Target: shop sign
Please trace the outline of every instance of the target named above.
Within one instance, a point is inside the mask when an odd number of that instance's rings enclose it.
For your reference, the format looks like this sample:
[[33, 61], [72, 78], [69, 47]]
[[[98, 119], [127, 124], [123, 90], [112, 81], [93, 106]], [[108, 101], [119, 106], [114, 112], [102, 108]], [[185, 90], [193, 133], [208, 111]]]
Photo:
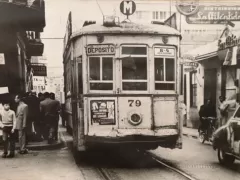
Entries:
[[222, 42], [221, 38], [218, 43], [218, 50], [223, 50], [234, 46], [238, 46], [240, 43], [240, 36], [238, 39], [236, 36], [232, 35], [231, 36], [227, 36], [224, 42], [223, 40]]
[[92, 100], [90, 101], [91, 117], [91, 123], [97, 125], [114, 125], [116, 124], [115, 117], [115, 101], [113, 100]]
[[4, 94], [9, 93], [9, 91], [8, 87], [0, 87], [0, 94]]
[[87, 55], [90, 55], [88, 56], [93, 55], [114, 55], [115, 53], [115, 46], [111, 44], [100, 44], [98, 45], [88, 45], [86, 48]]
[[184, 68], [184, 71], [187, 72], [192, 72], [196, 70], [195, 68], [191, 67], [189, 68]]
[[157, 56], [171, 56], [171, 57], [175, 56], [175, 49], [174, 48], [160, 47], [155, 47], [154, 50], [154, 55]]
[[199, 7], [198, 11], [193, 14], [190, 15], [192, 16], [187, 16], [186, 19], [187, 23], [192, 24], [226, 24], [226, 21], [240, 21], [240, 6], [199, 6]]
[[190, 55], [182, 55], [184, 56], [180, 57], [180, 63], [183, 64], [185, 62], [191, 61], [195, 61], [196, 59], [194, 56]]
[[33, 76], [47, 76], [47, 70], [46, 66], [42, 65], [33, 65], [31, 66], [33, 70]]
[[4, 65], [5, 63], [5, 58], [3, 53], [0, 53], [0, 65]]
[[177, 0], [176, 3], [176, 7], [179, 12], [180, 13], [186, 16], [188, 16], [194, 14], [198, 11], [199, 5], [199, 0], [187, 0], [189, 1], [183, 0]]

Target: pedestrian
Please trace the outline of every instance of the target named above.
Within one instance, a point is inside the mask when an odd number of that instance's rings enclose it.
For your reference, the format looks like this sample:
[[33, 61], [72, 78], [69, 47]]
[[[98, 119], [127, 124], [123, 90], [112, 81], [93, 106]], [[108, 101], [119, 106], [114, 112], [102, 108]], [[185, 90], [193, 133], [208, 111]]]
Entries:
[[219, 106], [218, 108], [220, 112], [219, 125], [219, 127], [223, 125], [227, 122], [228, 116], [228, 112], [227, 110], [229, 106], [230, 105], [226, 103], [226, 101], [225, 97], [221, 96], [219, 96]]
[[41, 93], [38, 93], [38, 98], [40, 102], [44, 100], [45, 99], [43, 93], [39, 92]]
[[24, 154], [28, 153], [28, 150], [26, 148], [26, 131], [27, 121], [28, 111], [28, 107], [23, 101], [23, 96], [19, 94], [15, 96], [15, 102], [18, 104], [16, 114], [16, 129], [18, 130], [19, 142], [20, 149], [19, 152], [20, 154]]
[[179, 102], [180, 108], [179, 106], [180, 112], [181, 120], [183, 124], [183, 126], [187, 126], [186, 117], [186, 113], [187, 115], [186, 110], [186, 105], [185, 105], [183, 96], [179, 96]]
[[57, 106], [61, 105], [57, 103], [57, 101], [50, 99], [50, 95], [47, 91], [45, 94], [44, 92], [45, 100], [41, 102], [40, 103], [40, 113], [41, 111], [44, 115], [44, 119], [47, 126], [48, 143], [51, 144], [53, 141], [55, 137], [55, 133], [56, 129], [55, 130], [56, 124], [56, 112], [58, 112], [59, 107]]
[[55, 123], [54, 130], [54, 138], [57, 142], [58, 140], [58, 133], [59, 117], [61, 109], [61, 106], [59, 101], [57, 99], [56, 101], [55, 95], [54, 93], [50, 93], [50, 97], [53, 101], [53, 103], [55, 107], [54, 110], [55, 108], [55, 116], [54, 125]]
[[[13, 158], [15, 154], [15, 137], [16, 119], [15, 113], [14, 111], [10, 109], [10, 102], [6, 101], [4, 101], [3, 103], [2, 101], [3, 109], [0, 113], [0, 125], [2, 129], [2, 136], [4, 147], [4, 151], [2, 155], [2, 158]], [[10, 147], [10, 152], [8, 155], [8, 147]]]
[[27, 102], [28, 108], [28, 121], [29, 126], [34, 127], [32, 128], [35, 134], [37, 142], [38, 141], [40, 141], [42, 136], [41, 132], [40, 123], [40, 108], [39, 110], [40, 103], [39, 99], [36, 97], [36, 93], [35, 92], [31, 92], [29, 95]]

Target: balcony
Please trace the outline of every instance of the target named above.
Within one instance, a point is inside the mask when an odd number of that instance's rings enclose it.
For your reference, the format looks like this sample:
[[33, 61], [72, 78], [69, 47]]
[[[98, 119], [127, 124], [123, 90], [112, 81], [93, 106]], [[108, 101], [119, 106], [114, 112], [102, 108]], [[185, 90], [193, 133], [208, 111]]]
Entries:
[[42, 56], [44, 48], [44, 44], [41, 41], [40, 37], [40, 33], [38, 32], [27, 32], [27, 41], [28, 41], [26, 45], [26, 53], [28, 57], [35, 56]]
[[0, 25], [6, 25], [4, 26], [13, 25], [19, 28], [19, 26], [23, 29], [27, 31], [34, 31], [43, 32], [43, 28], [45, 27], [45, 1], [43, 0], [0, 0]]

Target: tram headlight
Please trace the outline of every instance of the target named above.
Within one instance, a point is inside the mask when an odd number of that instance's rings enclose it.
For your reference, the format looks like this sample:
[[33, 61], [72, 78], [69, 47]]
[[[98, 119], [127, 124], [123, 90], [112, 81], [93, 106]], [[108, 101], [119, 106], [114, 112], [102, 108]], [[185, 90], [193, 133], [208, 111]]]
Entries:
[[131, 114], [131, 115], [129, 119], [129, 123], [135, 126], [141, 124], [142, 120], [141, 116], [139, 114], [135, 113]]

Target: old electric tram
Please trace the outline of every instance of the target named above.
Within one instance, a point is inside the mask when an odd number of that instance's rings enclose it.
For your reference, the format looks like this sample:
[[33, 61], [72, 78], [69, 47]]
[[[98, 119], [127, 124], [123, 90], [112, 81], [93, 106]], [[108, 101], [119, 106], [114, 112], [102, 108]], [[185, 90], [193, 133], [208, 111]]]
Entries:
[[65, 41], [64, 56], [64, 68], [66, 103], [65, 112], [68, 129], [72, 131], [74, 142], [74, 147], [79, 151], [84, 151], [89, 148], [93, 148], [98, 145], [103, 146], [125, 146], [142, 149], [154, 149], [159, 146], [173, 149], [176, 148], [182, 148], [181, 137], [182, 139], [182, 124], [179, 117], [178, 106], [179, 78], [179, 64], [178, 60], [179, 54], [180, 35], [178, 31], [168, 26], [159, 24], [151, 24], [145, 25], [128, 22], [117, 23], [114, 19], [110, 22], [108, 18], [103, 24], [85, 23], [83, 27], [69, 35], [69, 39]]

